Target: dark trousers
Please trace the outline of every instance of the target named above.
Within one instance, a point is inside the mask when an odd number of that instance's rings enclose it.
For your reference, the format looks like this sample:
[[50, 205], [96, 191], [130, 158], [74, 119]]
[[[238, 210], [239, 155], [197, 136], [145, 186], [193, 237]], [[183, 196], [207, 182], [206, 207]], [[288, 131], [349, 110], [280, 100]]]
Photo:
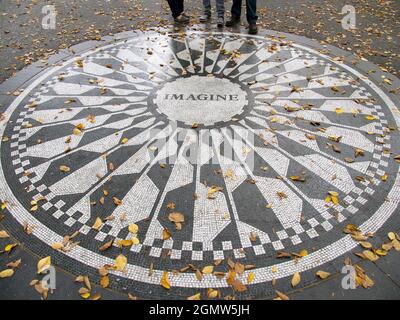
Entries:
[[168, 3], [170, 7], [172, 14], [173, 17], [175, 18], [179, 16], [184, 10], [184, 0], [168, 0]]
[[[256, 23], [256, 22], [258, 18], [256, 10], [257, 5], [256, 4], [256, 0], [245, 0], [246, 2], [246, 14], [248, 23], [251, 24]], [[231, 11], [232, 16], [239, 17], [240, 19], [241, 14], [242, 4], [242, 0], [233, 0], [233, 3]]]

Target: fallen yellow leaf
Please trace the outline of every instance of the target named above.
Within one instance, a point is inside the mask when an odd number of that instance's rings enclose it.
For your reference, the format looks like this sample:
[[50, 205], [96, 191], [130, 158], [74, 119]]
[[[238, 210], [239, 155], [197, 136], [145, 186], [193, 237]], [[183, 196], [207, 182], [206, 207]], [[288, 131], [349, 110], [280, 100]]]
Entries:
[[98, 217], [97, 217], [94, 224], [92, 228], [96, 230], [98, 230], [102, 227], [103, 223], [101, 219]]
[[115, 270], [119, 271], [123, 271], [125, 268], [127, 264], [127, 259], [124, 255], [120, 254], [115, 260], [115, 267], [114, 265]]
[[210, 265], [211, 266], [207, 266], [202, 269], [202, 273], [205, 274], [211, 274], [213, 271], [214, 267]]
[[209, 290], [208, 288], [207, 294], [208, 298], [217, 298], [219, 295], [219, 291], [211, 288]]
[[201, 293], [198, 293], [194, 295], [187, 298], [187, 300], [201, 300]]
[[394, 232], [390, 232], [388, 234], [388, 238], [391, 240], [393, 240], [397, 237], [396, 236]]
[[4, 251], [9, 253], [14, 248], [19, 244], [16, 243], [12, 243], [14, 244], [10, 244], [6, 245], [5, 249], [4, 250]]
[[171, 288], [171, 284], [168, 278], [168, 272], [166, 271], [164, 271], [162, 275], [160, 283], [162, 287], [167, 288], [165, 289], [169, 289]]
[[253, 272], [251, 272], [248, 274], [247, 283], [249, 284], [253, 282], [255, 277]]
[[328, 278], [330, 275], [330, 273], [323, 271], [320, 270], [316, 272], [316, 274], [319, 278], [324, 279]]
[[37, 265], [37, 273], [39, 274], [45, 271], [50, 268], [51, 264], [51, 257], [49, 256], [46, 257], [40, 260], [39, 261]]
[[117, 243], [119, 247], [128, 247], [133, 245], [133, 241], [131, 240], [118, 240]]
[[299, 272], [296, 272], [293, 276], [291, 282], [292, 287], [296, 287], [300, 282], [301, 281], [301, 277]]
[[128, 228], [129, 232], [134, 233], [132, 234], [137, 234], [139, 229], [138, 225], [136, 224], [130, 224]]
[[369, 250], [365, 250], [364, 252], [363, 250], [363, 254], [367, 259], [371, 261], [375, 261], [379, 259], [379, 258], [376, 254]]
[[300, 251], [299, 255], [302, 257], [304, 257], [308, 255], [308, 251], [304, 249]]
[[61, 243], [53, 243], [52, 246], [53, 249], [58, 250], [60, 250], [65, 246]]
[[141, 243], [140, 242], [138, 238], [136, 237], [132, 237], [132, 239], [131, 240], [133, 245], [137, 245]]
[[0, 272], [0, 278], [7, 278], [13, 276], [14, 272], [14, 270], [12, 269], [7, 269]]
[[365, 118], [368, 120], [373, 121], [371, 120], [375, 120], [378, 118], [375, 116], [371, 115], [367, 115]]
[[277, 295], [280, 300], [289, 300], [289, 297], [283, 293], [278, 291], [276, 291], [276, 293]]
[[108, 287], [110, 282], [109, 279], [108, 275], [104, 276], [101, 279], [100, 283], [103, 288], [107, 288]]
[[336, 114], [342, 114], [344, 111], [342, 107], [339, 107], [335, 109]]
[[59, 167], [60, 171], [68, 173], [66, 172], [70, 172], [70, 168], [68, 166], [62, 165]]

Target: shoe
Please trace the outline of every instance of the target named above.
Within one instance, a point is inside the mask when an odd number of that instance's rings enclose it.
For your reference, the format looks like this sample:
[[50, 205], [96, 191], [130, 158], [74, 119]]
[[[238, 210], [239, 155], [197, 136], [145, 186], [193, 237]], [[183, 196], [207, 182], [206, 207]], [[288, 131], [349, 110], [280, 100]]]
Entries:
[[174, 19], [175, 22], [184, 24], [189, 23], [190, 19], [191, 18], [184, 13], [182, 13], [182, 14], [175, 18]]
[[217, 20], [217, 27], [219, 28], [223, 28], [224, 24], [224, 17], [218, 17]]
[[232, 27], [240, 23], [240, 18], [238, 17], [233, 16], [230, 18], [231, 19], [227, 21], [225, 25], [227, 27]]
[[255, 23], [253, 24], [249, 24], [249, 34], [254, 35], [256, 35], [258, 32], [258, 28], [256, 24]]
[[202, 22], [207, 22], [211, 17], [211, 15], [209, 14], [204, 14], [200, 16], [199, 21]]

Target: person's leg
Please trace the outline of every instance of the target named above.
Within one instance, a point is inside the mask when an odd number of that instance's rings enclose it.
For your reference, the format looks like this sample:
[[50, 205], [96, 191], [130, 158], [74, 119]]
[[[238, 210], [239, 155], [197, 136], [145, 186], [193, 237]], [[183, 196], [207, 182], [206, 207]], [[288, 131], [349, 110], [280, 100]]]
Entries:
[[233, 0], [233, 2], [231, 10], [232, 17], [239, 18], [241, 17], [241, 14], [242, 0]]
[[246, 0], [246, 12], [247, 20], [249, 24], [256, 24], [258, 18], [257, 13], [257, 5], [256, 0]]
[[257, 9], [256, 0], [247, 0], [246, 3], [246, 11], [247, 19], [249, 26], [249, 33], [253, 35], [258, 33], [257, 20], [258, 18], [257, 13]]
[[225, 25], [228, 27], [232, 27], [240, 23], [241, 10], [242, 0], [233, 0], [233, 2], [231, 10], [231, 16], [230, 20], [227, 21]]
[[203, 7], [204, 11], [203, 13], [208, 16], [211, 16], [211, 0], [203, 0]]
[[200, 17], [200, 22], [205, 22], [209, 20], [211, 16], [211, 0], [203, 0], [203, 13]]
[[224, 17], [225, 15], [225, 11], [224, 0], [216, 0], [217, 13], [218, 17]]
[[173, 18], [177, 18], [183, 11], [183, 1], [179, 0], [167, 0], [171, 10]]
[[217, 26], [218, 28], [222, 28], [223, 27], [225, 18], [224, 19], [225, 13], [225, 11], [224, 0], [216, 0], [217, 14], [218, 15], [217, 20]]

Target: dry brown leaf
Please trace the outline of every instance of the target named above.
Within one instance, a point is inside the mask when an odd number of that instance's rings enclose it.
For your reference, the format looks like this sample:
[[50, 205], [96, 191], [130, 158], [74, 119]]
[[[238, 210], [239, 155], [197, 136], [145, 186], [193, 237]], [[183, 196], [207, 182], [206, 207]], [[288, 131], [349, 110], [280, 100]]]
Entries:
[[366, 241], [361, 241], [360, 244], [363, 248], [367, 249], [371, 249], [372, 248], [372, 244]]
[[101, 280], [100, 283], [103, 288], [107, 288], [108, 287], [110, 283], [109, 277], [110, 276], [106, 275], [102, 277], [101, 276]]
[[65, 173], [70, 172], [70, 168], [68, 166], [62, 165], [59, 167], [60, 171], [65, 172]]
[[129, 293], [128, 294], [128, 299], [131, 300], [137, 300], [139, 299], [135, 296]]
[[301, 277], [299, 272], [296, 272], [293, 276], [291, 282], [292, 287], [296, 287], [301, 281]]
[[187, 297], [187, 300], [201, 300], [201, 293], [198, 293], [189, 297]]
[[162, 236], [163, 240], [167, 240], [171, 237], [171, 233], [170, 233], [169, 229], [166, 228], [164, 229], [163, 230]]
[[244, 269], [244, 265], [238, 262], [236, 262], [235, 265], [234, 269], [236, 273], [240, 275], [243, 274], [245, 267]]
[[122, 200], [118, 199], [117, 197], [114, 197], [112, 198], [115, 205], [117, 206], [122, 205]]
[[114, 240], [111, 240], [102, 245], [99, 249], [100, 252], [103, 252], [110, 248], [113, 244]]
[[320, 270], [316, 272], [316, 274], [319, 278], [324, 279], [328, 278], [330, 275], [330, 273], [323, 271]]
[[363, 254], [365, 257], [367, 259], [374, 262], [375, 261], [379, 259], [379, 257], [373, 252], [369, 250], [365, 250], [364, 249]]
[[44, 287], [43, 288], [42, 282], [37, 282], [34, 286], [35, 290], [40, 294], [41, 294], [44, 300], [46, 300], [48, 296], [48, 293], [49, 289]]
[[195, 275], [198, 281], [202, 281], [203, 277], [203, 275], [200, 270], [196, 270], [195, 273]]
[[99, 293], [95, 293], [91, 298], [91, 300], [96, 301], [101, 299], [102, 297], [103, 296]]
[[65, 246], [61, 243], [54, 243], [51, 245], [53, 249], [58, 250], [60, 250]]
[[236, 279], [233, 280], [231, 285], [232, 285], [235, 291], [239, 292], [243, 292], [247, 290], [247, 288], [240, 280]]
[[21, 264], [22, 260], [20, 259], [17, 260], [12, 262], [10, 262], [7, 264], [6, 265], [7, 267], [15, 269], [13, 268], [19, 268], [19, 267]]
[[83, 279], [83, 281], [86, 287], [91, 291], [91, 284], [88, 276], [84, 276]]
[[184, 218], [183, 214], [182, 214], [178, 212], [173, 212], [171, 213], [170, 213], [168, 217], [170, 221], [176, 223], [180, 223], [184, 222]]
[[256, 242], [258, 237], [256, 233], [255, 233], [253, 230], [250, 234], [249, 238], [251, 242]]
[[236, 272], [232, 270], [231, 269], [228, 273], [226, 280], [226, 281], [228, 285], [232, 285], [232, 284], [236, 277]]
[[0, 238], [9, 238], [10, 237], [8, 233], [6, 232], [8, 231], [2, 230], [0, 232]]
[[91, 227], [96, 230], [100, 230], [100, 229], [103, 225], [103, 223], [101, 219], [102, 218], [97, 217], [93, 226]]
[[290, 300], [288, 296], [281, 292], [277, 291], [276, 292], [276, 293], [279, 299], [280, 298], [282, 300]]

